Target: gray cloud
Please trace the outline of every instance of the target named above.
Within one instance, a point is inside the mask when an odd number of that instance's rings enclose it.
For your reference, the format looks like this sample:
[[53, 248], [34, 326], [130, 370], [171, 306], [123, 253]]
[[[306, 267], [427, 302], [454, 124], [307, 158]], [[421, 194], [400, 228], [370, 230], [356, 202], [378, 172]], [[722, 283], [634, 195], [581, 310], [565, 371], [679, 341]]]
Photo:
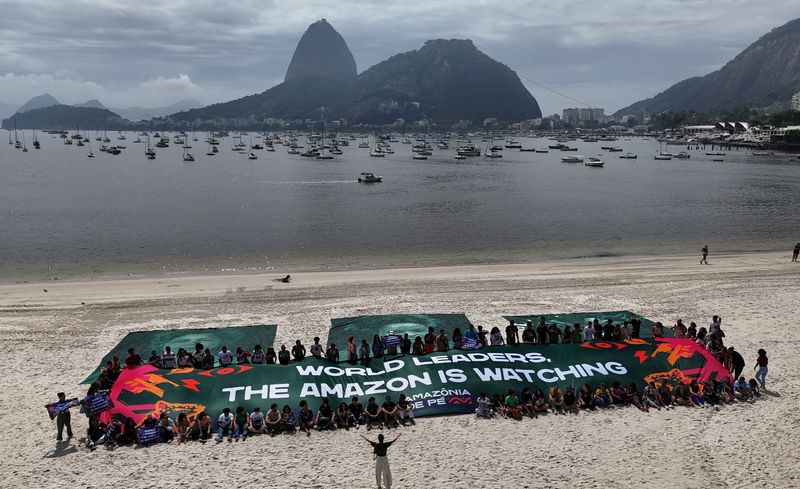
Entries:
[[408, 2], [360, 0], [290, 2], [285, 0], [221, 2], [217, 0], [140, 1], [100, 0], [39, 0], [31, 1], [0, 1], [5, 21], [0, 28], [0, 102], [19, 103], [46, 90], [67, 104], [97, 97], [110, 106], [138, 105], [155, 106], [189, 95], [209, 104], [265, 90], [281, 81], [296, 44], [308, 24], [325, 16], [346, 39], [361, 71], [391, 55], [419, 47], [427, 38], [472, 38], [482, 50], [516, 70], [547, 114], [578, 104], [546, 90], [542, 85], [587, 103], [613, 110], [658, 92], [686, 77], [704, 74], [719, 67], [765, 32], [799, 15], [796, 1], [775, 0], [766, 8], [752, 1], [730, 0], [620, 0], [601, 2], [587, 0], [490, 2], [481, 0]]

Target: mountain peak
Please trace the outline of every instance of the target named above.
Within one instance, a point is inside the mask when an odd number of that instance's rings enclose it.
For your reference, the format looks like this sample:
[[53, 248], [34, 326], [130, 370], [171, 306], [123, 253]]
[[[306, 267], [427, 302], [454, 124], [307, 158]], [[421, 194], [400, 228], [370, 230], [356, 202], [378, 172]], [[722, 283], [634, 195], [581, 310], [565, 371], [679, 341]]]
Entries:
[[60, 102], [51, 95], [46, 93], [41, 95], [33, 97], [19, 108], [16, 113], [20, 114], [31, 110], [58, 105]]
[[311, 24], [300, 39], [286, 73], [285, 82], [309, 75], [322, 76], [332, 75], [339, 77], [355, 78], [357, 74], [356, 64], [351, 52], [344, 39], [324, 18]]

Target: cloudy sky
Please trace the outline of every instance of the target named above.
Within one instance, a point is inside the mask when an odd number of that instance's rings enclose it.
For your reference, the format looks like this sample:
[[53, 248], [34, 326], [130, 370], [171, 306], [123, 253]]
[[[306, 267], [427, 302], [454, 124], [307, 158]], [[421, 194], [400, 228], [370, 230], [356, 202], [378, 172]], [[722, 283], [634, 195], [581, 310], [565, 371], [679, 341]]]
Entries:
[[714, 71], [764, 33], [800, 15], [798, 0], [771, 0], [768, 4], [746, 0], [571, 0], [525, 1], [435, 0], [400, 2], [389, 0], [238, 0], [234, 2], [223, 0], [30, 0], [18, 1], [0, 0], [4, 20], [0, 25], [0, 102], [19, 105], [33, 96], [48, 92], [66, 104], [97, 98], [110, 107], [165, 105], [192, 96], [207, 104], [260, 92], [281, 82], [299, 38], [310, 23], [324, 17], [344, 36], [356, 60], [360, 72], [395, 53], [412, 50], [431, 38], [470, 38], [486, 53], [514, 69], [548, 114], [583, 103], [612, 111], [652, 95], [685, 78]]

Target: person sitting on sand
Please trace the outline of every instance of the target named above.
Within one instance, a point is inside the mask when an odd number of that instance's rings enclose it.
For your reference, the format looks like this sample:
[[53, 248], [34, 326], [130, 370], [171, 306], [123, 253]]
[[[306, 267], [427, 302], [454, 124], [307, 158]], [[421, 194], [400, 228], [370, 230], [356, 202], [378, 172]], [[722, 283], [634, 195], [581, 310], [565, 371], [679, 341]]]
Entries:
[[440, 352], [444, 352], [448, 351], [449, 347], [449, 339], [446, 334], [444, 329], [440, 329], [440, 333], [436, 338], [436, 350]]
[[382, 412], [380, 406], [377, 405], [374, 397], [370, 397], [368, 400], [368, 403], [365, 409], [365, 417], [368, 431], [370, 430], [375, 426], [382, 428], [383, 426]]
[[310, 438], [311, 430], [315, 424], [315, 418], [312, 410], [308, 407], [308, 403], [304, 400], [301, 400], [299, 406], [300, 404], [300, 410], [298, 415], [299, 423], [299, 428], [301, 432], [305, 432]]
[[654, 326], [651, 329], [651, 333], [653, 338], [658, 338], [663, 337], [663, 326], [661, 322], [656, 322]]
[[424, 355], [425, 353], [425, 347], [423, 343], [422, 339], [420, 336], [416, 336], [414, 342], [412, 346], [412, 351], [413, 355]]
[[575, 344], [581, 344], [583, 339], [583, 331], [581, 330], [580, 323], [574, 323], [572, 333], [572, 343]]
[[579, 413], [578, 399], [575, 393], [574, 389], [571, 385], [567, 386], [564, 392], [564, 407], [566, 411], [575, 414]]
[[682, 406], [691, 406], [693, 405], [687, 385], [682, 382], [678, 382], [678, 383], [673, 390], [673, 399], [675, 404]]
[[116, 441], [118, 445], [133, 445], [136, 441], [136, 435], [137, 429], [136, 424], [132, 417], [127, 417], [124, 423], [120, 434], [116, 437]]
[[191, 424], [186, 413], [179, 413], [176, 423], [177, 427], [179, 443], [184, 443], [188, 441], [188, 438], [191, 427]]
[[313, 345], [310, 347], [310, 351], [313, 356], [317, 358], [322, 358], [324, 352], [323, 347], [320, 343], [320, 337], [314, 337], [313, 341], [314, 341]]
[[492, 407], [492, 403], [485, 393], [480, 393], [476, 401], [476, 408], [475, 410], [477, 417], [488, 419], [492, 418], [494, 415]]
[[643, 400], [642, 392], [640, 394], [637, 384], [634, 382], [632, 382], [622, 388], [625, 395], [626, 401], [626, 405], [633, 405], [645, 412], [649, 412], [649, 408]]
[[642, 398], [645, 405], [649, 407], [653, 407], [659, 410], [661, 410], [662, 405], [660, 396], [657, 389], [655, 382], [652, 381], [647, 384], [643, 390], [643, 394]]
[[349, 430], [350, 426], [350, 414], [348, 404], [343, 402], [339, 406], [335, 414], [335, 421], [337, 429], [342, 429]]
[[292, 434], [296, 432], [296, 423], [295, 418], [290, 406], [286, 405], [282, 408], [281, 417], [281, 430], [285, 433], [292, 433]]
[[323, 398], [319, 407], [317, 413], [314, 423], [318, 431], [327, 430], [335, 430], [336, 427], [334, 421], [334, 413], [327, 398]]
[[589, 385], [590, 384], [584, 384], [578, 394], [578, 404], [581, 409], [585, 409], [594, 410], [595, 408], [592, 402], [593, 398], [593, 394]]
[[107, 424], [103, 422], [101, 422], [98, 414], [92, 414], [89, 419], [86, 443], [87, 441], [87, 446], [90, 450], [94, 450], [97, 445], [102, 445], [108, 441], [106, 434]]
[[625, 321], [622, 325], [620, 329], [621, 335], [621, 340], [630, 339], [629, 322]]
[[359, 425], [365, 424], [366, 420], [364, 416], [364, 409], [357, 396], [352, 396], [351, 402], [349, 406], [350, 418], [350, 425], [356, 427]]
[[291, 280], [291, 276], [287, 274], [287, 275], [280, 280], [283, 283], [289, 283]]
[[689, 392], [690, 398], [693, 403], [698, 406], [703, 406], [705, 403], [705, 401], [702, 387], [701, 387], [696, 379], [692, 379], [689, 385]]
[[[255, 435], [263, 434], [266, 431], [265, 416], [261, 411], [260, 407], [256, 406], [250, 414], [247, 424], [247, 429], [248, 433]], [[279, 414], [277, 411], [277, 404], [273, 404], [275, 412], [275, 423], [276, 425], [279, 419]], [[271, 410], [267, 412], [273, 411]]]
[[336, 363], [338, 363], [339, 359], [339, 352], [337, 348], [334, 343], [331, 343], [327, 350], [326, 351], [326, 359], [331, 362]]
[[624, 390], [623, 390], [619, 381], [614, 381], [609, 391], [611, 398], [612, 403], [615, 405], [627, 406], [626, 396]]
[[240, 346], [241, 347], [237, 347], [236, 354], [237, 364], [245, 364], [250, 363], [249, 361], [251, 354]]
[[397, 404], [398, 410], [398, 416], [400, 420], [401, 424], [405, 426], [408, 421], [413, 425], [415, 425], [415, 422], [413, 412], [414, 405], [410, 402], [405, 394], [400, 394]]
[[549, 402], [550, 408], [552, 412], [558, 414], [564, 412], [564, 396], [557, 385], [549, 388]]
[[504, 404], [505, 410], [508, 416], [516, 420], [522, 420], [522, 415], [519, 398], [516, 395], [515, 391], [509, 388], [507, 396], [505, 397]]
[[372, 354], [373, 358], [380, 358], [384, 356], [384, 345], [379, 335], [375, 334], [373, 337], [373, 341], [371, 346]]
[[761, 396], [760, 389], [757, 382], [754, 378], [751, 378], [748, 382], [748, 384], [751, 396], [754, 399]]
[[233, 435], [235, 428], [235, 418], [230, 409], [226, 407], [220, 415], [218, 419], [218, 433], [216, 441], [218, 442], [222, 442], [224, 437], [228, 436], [228, 442], [232, 441]]
[[290, 362], [290, 353], [285, 345], [286, 344], [282, 344], [279, 352], [278, 353], [278, 361], [280, 365], [288, 365]]
[[390, 395], [387, 395], [384, 401], [381, 406], [381, 412], [383, 416], [385, 426], [388, 428], [398, 427], [398, 422], [399, 408], [395, 402], [393, 402]]
[[611, 399], [610, 392], [604, 383], [601, 383], [599, 387], [595, 391], [592, 401], [593, 406], [601, 408], [606, 407], [610, 407], [612, 403]]
[[277, 403], [272, 403], [269, 410], [264, 417], [264, 431], [273, 437], [278, 434], [281, 430], [281, 422], [282, 420], [281, 413], [279, 412]]
[[603, 334], [603, 341], [614, 341], [614, 326], [613, 322], [610, 318], [602, 328]]
[[176, 427], [174, 420], [168, 416], [166, 412], [160, 412], [159, 418], [158, 425], [160, 429], [160, 436], [161, 442], [168, 443], [173, 440], [175, 435]]
[[218, 361], [220, 367], [226, 367], [232, 364], [233, 358], [232, 352], [228, 350], [226, 346], [222, 346], [221, 350], [218, 354]]
[[193, 440], [199, 440], [202, 442], [212, 438], [212, 421], [205, 411], [201, 411], [192, 422], [192, 424], [189, 435], [189, 438]]
[[494, 414], [502, 417], [506, 417], [506, 412], [504, 403], [504, 399], [503, 395], [498, 393], [493, 396], [491, 401], [492, 403], [492, 407]]
[[[200, 343], [195, 343], [195, 350], [191, 356], [191, 360], [193, 363], [195, 368], [205, 368], [202, 365], [204, 358], [204, 346]], [[179, 351], [179, 357], [180, 355], [180, 349]]]
[[179, 348], [177, 355], [177, 364], [178, 368], [189, 368], [193, 366], [194, 362], [192, 358], [184, 348]]
[[130, 367], [134, 367], [144, 365], [144, 362], [139, 354], [135, 352], [134, 348], [130, 348], [126, 351], [128, 351], [128, 356], [125, 362], [126, 366]]
[[548, 410], [549, 404], [546, 399], [544, 393], [542, 389], [536, 389], [533, 396], [533, 405], [535, 413], [546, 413]]
[[260, 344], [256, 344], [253, 352], [249, 360], [254, 364], [264, 364], [265, 360], [265, 354]]
[[662, 381], [658, 388], [658, 392], [661, 404], [666, 408], [668, 408], [674, 404], [674, 397], [669, 385], [666, 381]]
[[520, 403], [520, 408], [523, 415], [531, 416], [536, 417], [535, 409], [534, 411], [533, 406], [533, 394], [528, 387], [524, 387], [521, 392], [519, 397]]
[[745, 380], [744, 376], [742, 376], [733, 383], [733, 389], [734, 397], [738, 400], [742, 401], [746, 401], [750, 400], [751, 395], [750, 394], [749, 384]]

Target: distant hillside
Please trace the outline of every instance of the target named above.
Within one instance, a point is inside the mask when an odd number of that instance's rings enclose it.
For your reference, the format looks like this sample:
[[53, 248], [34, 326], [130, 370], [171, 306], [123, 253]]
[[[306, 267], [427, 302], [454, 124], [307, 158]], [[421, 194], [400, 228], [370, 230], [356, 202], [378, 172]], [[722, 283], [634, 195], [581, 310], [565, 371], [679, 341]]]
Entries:
[[512, 70], [479, 51], [470, 40], [429, 40], [420, 49], [396, 55], [374, 66], [360, 75], [350, 90], [345, 102], [342, 116], [354, 122], [389, 123], [400, 117], [409, 120], [426, 119], [449, 121], [469, 120], [475, 123], [492, 116], [500, 120], [519, 120], [541, 117], [541, 111], [537, 102]]
[[203, 107], [202, 103], [196, 99], [192, 98], [186, 98], [166, 106], [151, 108], [140, 107], [118, 108], [110, 109], [122, 117], [131, 121], [138, 121], [162, 117], [172, 114], [197, 108]]
[[[237, 124], [259, 125], [269, 118], [292, 120], [332, 120], [344, 118], [353, 123], [378, 124], [394, 123], [399, 117], [411, 123], [423, 119], [452, 122], [467, 120], [480, 123], [485, 118], [494, 117], [500, 120], [515, 121], [542, 116], [538, 104], [513, 71], [479, 51], [470, 40], [430, 40], [420, 49], [394, 56], [376, 65], [354, 78], [355, 65], [343, 71], [300, 69], [309, 59], [297, 54], [305, 51], [313, 59], [326, 56], [325, 46], [329, 47], [331, 59], [342, 56], [342, 49], [347, 50], [347, 58], [352, 59], [346, 44], [332, 41], [340, 37], [327, 22], [317, 22], [311, 26], [301, 40], [284, 82], [262, 93], [177, 114], [155, 122], [165, 124], [175, 123], [191, 126]], [[300, 46], [319, 35], [331, 39], [326, 43], [314, 42], [314, 49], [303, 50]], [[349, 67], [349, 60], [341, 61]]]
[[713, 111], [744, 107], [755, 108], [771, 106], [782, 107], [800, 87], [800, 19], [795, 19], [761, 37], [719, 70], [704, 76], [691, 78], [678, 83], [652, 98], [637, 102], [616, 112], [617, 116], [647, 112], [653, 114], [669, 111]]
[[31, 110], [58, 105], [60, 102], [49, 94], [43, 94], [38, 96], [34, 97], [17, 109], [17, 113], [23, 113]]
[[85, 102], [76, 104], [73, 104], [74, 107], [81, 107], [96, 108], [103, 109], [107, 108], [98, 100], [96, 99], [92, 99]]
[[2, 127], [6, 129], [13, 129], [15, 124], [20, 129], [38, 129], [42, 130], [65, 129], [74, 129], [77, 125], [82, 129], [90, 130], [105, 129], [120, 129], [128, 127], [130, 122], [123, 119], [118, 115], [106, 109], [79, 107], [64, 105], [55, 105], [15, 114], [13, 117], [3, 120]]

